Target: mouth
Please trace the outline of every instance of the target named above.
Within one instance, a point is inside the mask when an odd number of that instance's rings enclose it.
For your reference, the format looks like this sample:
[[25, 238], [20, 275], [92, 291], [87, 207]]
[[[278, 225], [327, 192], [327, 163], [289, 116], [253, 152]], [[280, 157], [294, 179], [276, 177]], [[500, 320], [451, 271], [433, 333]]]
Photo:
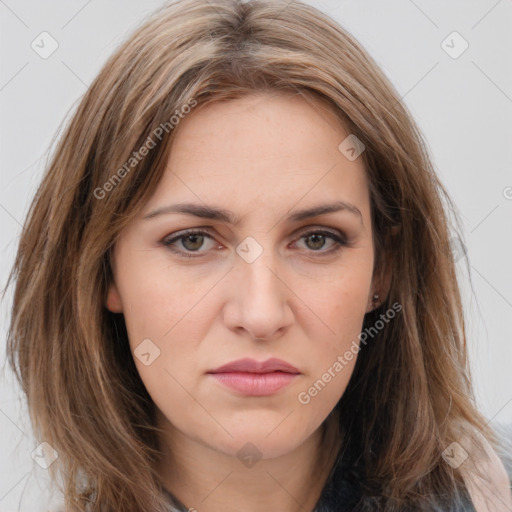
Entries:
[[243, 359], [231, 362], [207, 373], [220, 384], [247, 396], [268, 396], [276, 393], [288, 385], [301, 374], [299, 370], [289, 363], [278, 359], [272, 358], [262, 362], [250, 359]]

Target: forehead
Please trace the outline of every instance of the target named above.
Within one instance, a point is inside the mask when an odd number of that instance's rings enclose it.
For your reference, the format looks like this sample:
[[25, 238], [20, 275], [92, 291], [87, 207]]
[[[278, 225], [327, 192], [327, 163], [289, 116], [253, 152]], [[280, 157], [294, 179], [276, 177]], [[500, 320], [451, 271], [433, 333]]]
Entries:
[[350, 161], [338, 147], [350, 135], [325, 102], [296, 95], [259, 93], [233, 100], [212, 103], [198, 107], [180, 121], [175, 133], [166, 169], [154, 195], [149, 202], [145, 211], [170, 201], [191, 201], [224, 206], [240, 215], [281, 211], [285, 212], [318, 204], [343, 200], [357, 205], [364, 215], [369, 215], [369, 202], [365, 168], [362, 157]]

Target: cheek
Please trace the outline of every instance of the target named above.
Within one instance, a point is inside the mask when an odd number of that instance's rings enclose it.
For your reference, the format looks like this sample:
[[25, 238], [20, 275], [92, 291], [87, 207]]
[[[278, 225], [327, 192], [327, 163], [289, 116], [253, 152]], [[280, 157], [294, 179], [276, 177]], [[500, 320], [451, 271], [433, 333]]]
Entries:
[[164, 342], [176, 329], [181, 328], [183, 321], [199, 300], [202, 288], [185, 274], [169, 265], [166, 259], [160, 255], [152, 257], [146, 253], [139, 254], [127, 251], [132, 256], [119, 260], [118, 285], [123, 305], [123, 312], [132, 349], [141, 339], [150, 338]]
[[162, 258], [140, 258], [132, 250], [130, 259], [120, 260], [118, 279], [123, 305], [123, 312], [130, 346], [138, 372], [147, 390], [155, 403], [159, 406], [181, 409], [190, 399], [179, 384], [189, 387], [191, 376], [196, 376], [200, 372], [198, 365], [197, 348], [204, 336], [207, 322], [203, 303], [201, 299], [205, 294], [204, 286], [197, 283], [172, 267]]
[[371, 264], [350, 267], [350, 272], [344, 272], [324, 286], [318, 287], [316, 293], [310, 293], [308, 300], [321, 322], [316, 321], [309, 335], [310, 339], [314, 341], [311, 345], [308, 355], [311, 371], [303, 390], [304, 399], [298, 398], [298, 402], [308, 407], [313, 404], [324, 412], [333, 407], [344, 392], [354, 368], [359, 352], [360, 343], [359, 339], [368, 303], [368, 297], [371, 284]]
[[173, 300], [171, 294], [166, 294], [157, 286], [150, 286], [149, 281], [142, 281], [138, 287], [134, 281], [135, 286], [124, 294], [124, 316], [131, 347], [132, 351], [140, 341], [145, 338], [149, 338], [155, 341], [159, 346], [161, 345], [157, 340], [161, 339], [164, 333], [170, 329], [172, 318], [169, 317], [169, 313], [173, 308]]
[[340, 272], [333, 274], [330, 279], [319, 284], [316, 288], [312, 287], [306, 296], [312, 310], [324, 322], [327, 336], [322, 336], [329, 344], [341, 349], [359, 334], [367, 308], [371, 284], [371, 276], [372, 272], [371, 263], [363, 260], [357, 265], [343, 267]]
[[345, 390], [352, 374], [355, 359], [345, 365], [338, 362], [339, 367], [336, 364], [337, 360], [329, 361], [315, 377], [309, 381], [305, 382], [296, 395], [295, 408], [299, 417], [303, 418], [307, 430], [313, 430], [318, 427], [320, 418], [320, 423], [329, 415], [339, 401]]

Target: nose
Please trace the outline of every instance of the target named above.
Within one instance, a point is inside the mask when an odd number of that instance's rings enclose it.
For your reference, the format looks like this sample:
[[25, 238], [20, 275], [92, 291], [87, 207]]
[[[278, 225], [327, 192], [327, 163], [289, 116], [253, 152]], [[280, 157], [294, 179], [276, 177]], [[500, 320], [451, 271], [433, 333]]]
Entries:
[[234, 267], [230, 274], [229, 286], [232, 291], [228, 294], [229, 299], [224, 308], [224, 322], [228, 328], [247, 338], [262, 341], [272, 341], [282, 336], [289, 328], [293, 321], [293, 313], [291, 306], [294, 294], [287, 285], [284, 273], [277, 263], [277, 259], [270, 248], [264, 248], [259, 257], [250, 263], [237, 255], [235, 261]]

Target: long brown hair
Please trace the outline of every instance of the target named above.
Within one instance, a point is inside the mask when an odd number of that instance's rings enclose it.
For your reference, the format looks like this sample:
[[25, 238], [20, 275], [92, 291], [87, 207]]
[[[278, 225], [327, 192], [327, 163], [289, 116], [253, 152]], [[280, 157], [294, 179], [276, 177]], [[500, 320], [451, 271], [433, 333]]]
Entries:
[[[159, 454], [154, 406], [138, 375], [130, 350], [122, 315], [111, 314], [104, 305], [111, 274], [109, 256], [116, 238], [149, 198], [161, 178], [180, 116], [199, 105], [236, 98], [257, 91], [281, 92], [319, 98], [365, 146], [364, 157], [370, 189], [377, 273], [389, 262], [391, 273], [390, 289], [382, 305], [364, 319], [366, 328], [396, 301], [403, 311], [361, 350], [351, 381], [338, 406], [340, 431], [360, 455], [353, 462], [363, 470], [365, 495], [384, 510], [396, 510], [405, 505], [421, 510], [441, 495], [453, 496], [462, 480], [460, 471], [443, 461], [442, 451], [465, 432], [481, 432], [493, 443], [492, 433], [474, 406], [467, 357], [463, 312], [450, 243], [450, 229], [458, 225], [456, 211], [436, 175], [421, 134], [391, 83], [357, 41], [328, 17], [302, 2], [219, 0], [182, 0], [161, 8], [113, 54], [85, 94], [55, 150], [25, 222], [10, 281], [16, 281], [8, 343], [9, 360], [21, 381], [37, 436], [60, 453], [54, 477], [61, 476], [67, 511], [98, 510], [163, 510], [155, 464]], [[140, 149], [152, 140], [151, 148], [142, 157]]]

